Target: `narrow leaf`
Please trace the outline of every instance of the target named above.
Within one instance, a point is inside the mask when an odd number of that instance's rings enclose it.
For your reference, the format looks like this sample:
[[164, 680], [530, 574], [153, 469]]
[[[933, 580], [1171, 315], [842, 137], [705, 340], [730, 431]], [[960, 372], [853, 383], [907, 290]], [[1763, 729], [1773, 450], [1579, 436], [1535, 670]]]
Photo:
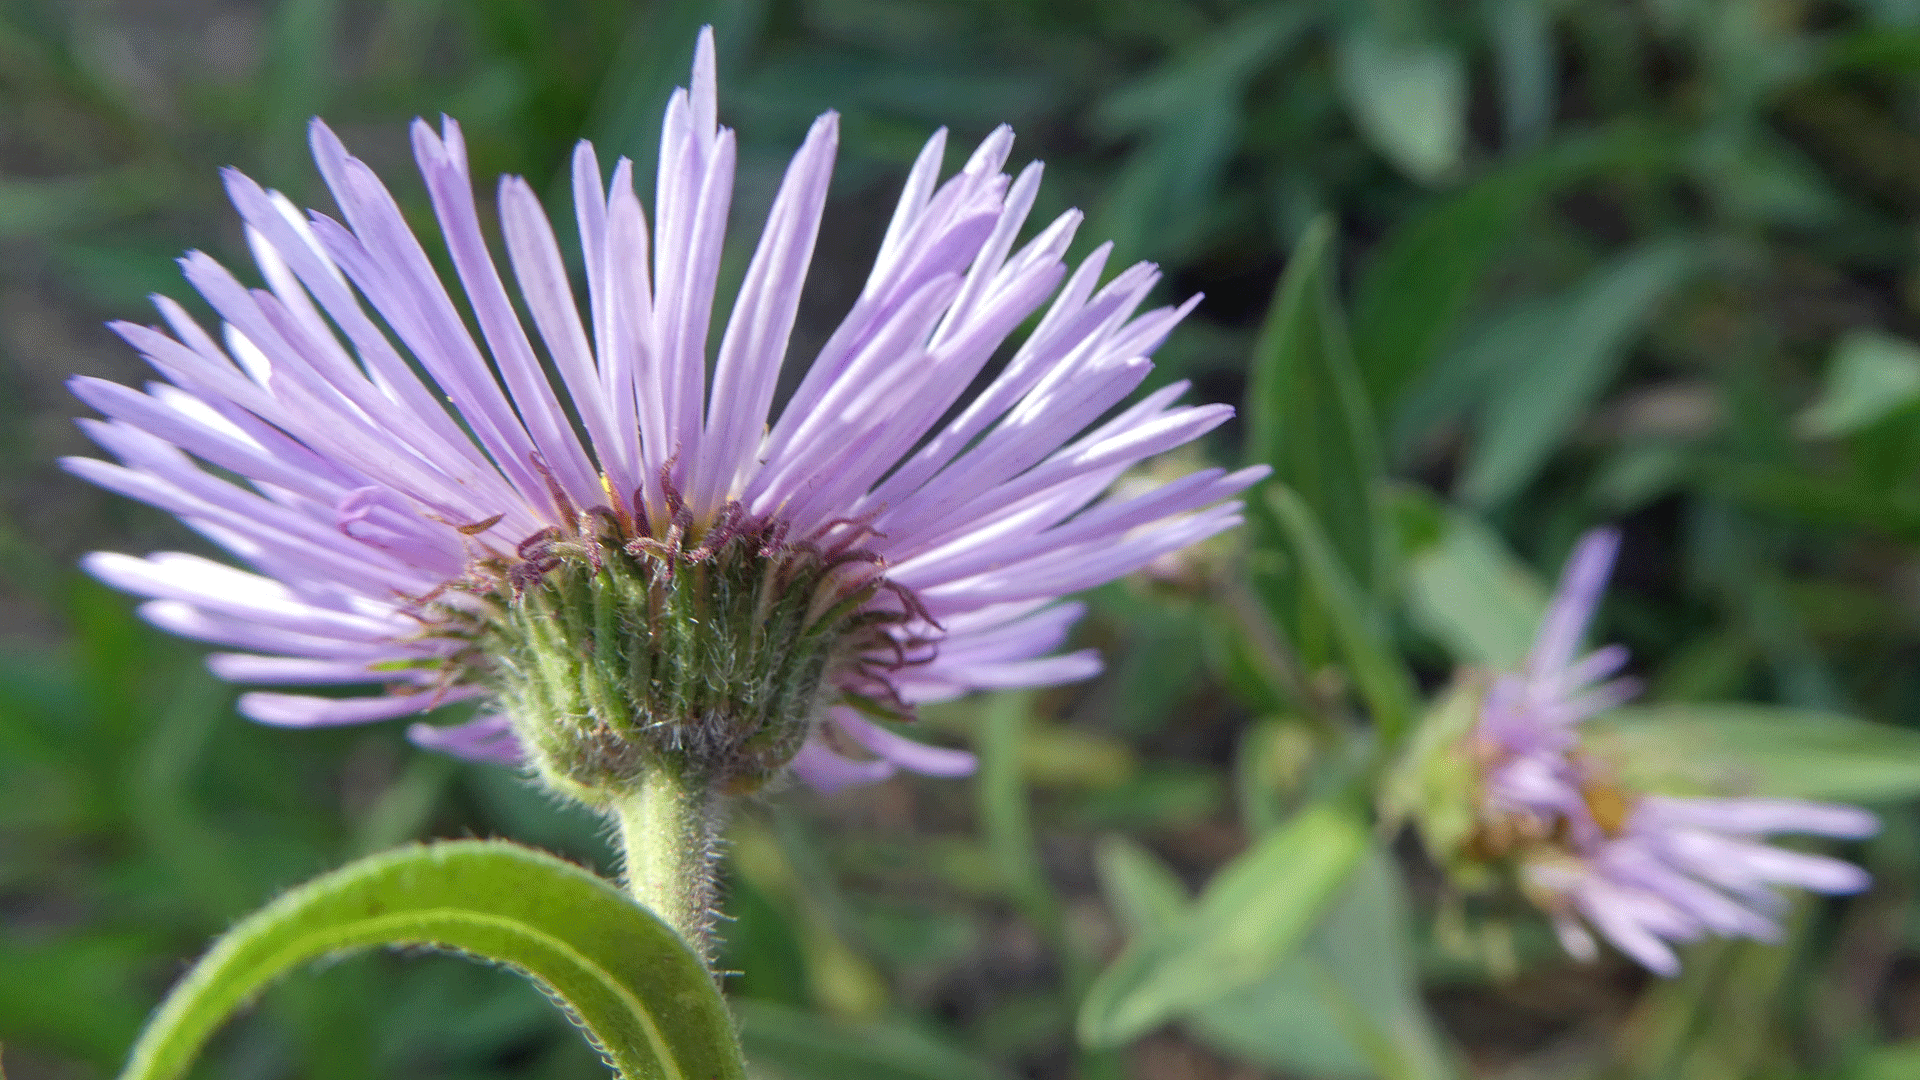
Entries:
[[1155, 933], [1177, 920], [1190, 901], [1187, 889], [1167, 865], [1132, 839], [1117, 833], [1102, 837], [1095, 850], [1096, 870], [1107, 901], [1129, 933], [1137, 936]]
[[1548, 603], [1548, 589], [1526, 564], [1520, 561], [1492, 529], [1467, 514], [1453, 512], [1446, 517], [1446, 529], [1439, 541], [1408, 559], [1408, 596], [1410, 613], [1419, 626], [1448, 648], [1457, 662], [1504, 670], [1518, 668], [1527, 655]]
[[892, 1023], [849, 1024], [766, 1001], [742, 1000], [735, 1005], [741, 1028], [742, 1041], [756, 1073], [788, 1080], [994, 1080], [1000, 1073], [955, 1048], [925, 1033]]
[[[1377, 247], [1357, 281], [1354, 305], [1354, 353], [1373, 406], [1383, 418], [1392, 417], [1395, 432], [1422, 426], [1401, 418], [1402, 400], [1408, 390], [1439, 358], [1477, 294], [1492, 262], [1541, 199], [1560, 186], [1603, 169], [1670, 162], [1675, 155], [1668, 143], [1639, 128], [1624, 125], [1606, 132], [1562, 141], [1504, 164], [1404, 221]], [[1395, 438], [1395, 447], [1405, 447], [1406, 436]]]
[[1404, 731], [1416, 707], [1416, 692], [1410, 675], [1385, 637], [1384, 622], [1337, 561], [1327, 537], [1300, 496], [1280, 483], [1265, 486], [1266, 503], [1331, 623], [1336, 640], [1358, 688], [1372, 714], [1383, 744], [1392, 745]]
[[1333, 292], [1335, 235], [1331, 218], [1316, 219], [1296, 245], [1270, 307], [1256, 349], [1247, 402], [1249, 459], [1273, 466], [1276, 480], [1296, 490], [1322, 523], [1346, 572], [1368, 590], [1383, 576], [1376, 502], [1382, 468], [1376, 430]]
[[1920, 400], [1920, 348], [1905, 340], [1870, 330], [1855, 330], [1842, 339], [1826, 371], [1826, 381], [1817, 399], [1795, 419], [1796, 431], [1807, 437], [1830, 438], [1862, 430]]
[[1720, 703], [1651, 705], [1622, 708], [1590, 722], [1590, 741], [1596, 752], [1617, 762], [1626, 781], [1641, 787], [1684, 794], [1704, 792], [1859, 802], [1896, 802], [1920, 795], [1920, 732], [1831, 713], [1764, 705]]
[[1370, 144], [1409, 177], [1431, 185], [1456, 172], [1465, 146], [1467, 91], [1465, 67], [1456, 51], [1428, 42], [1392, 40], [1363, 24], [1343, 37], [1335, 50], [1340, 89], [1357, 126]]
[[1189, 1018], [1189, 1027], [1204, 1040], [1234, 1056], [1286, 1074], [1333, 1077], [1380, 1077], [1386, 1080], [1439, 1080], [1454, 1075], [1448, 1052], [1420, 996], [1405, 888], [1391, 857], [1376, 849], [1367, 855], [1304, 947], [1256, 984], [1210, 1004]]
[[1468, 458], [1458, 494], [1469, 504], [1488, 507], [1508, 500], [1530, 480], [1612, 378], [1630, 342], [1660, 302], [1697, 263], [1688, 247], [1679, 241], [1645, 246], [1598, 270], [1561, 302], [1550, 316], [1528, 320], [1525, 347], [1514, 352], [1522, 361], [1508, 366], [1480, 420], [1479, 435]]
[[402, 848], [361, 860], [294, 889], [232, 928], [171, 992], [135, 1046], [121, 1080], [160, 1080], [184, 1075], [202, 1046], [222, 1022], [284, 973], [310, 960], [381, 945], [439, 948], [507, 965], [532, 978], [562, 1004], [623, 1078], [675, 1080], [744, 1079], [729, 1016], [709, 974], [671, 929], [606, 881], [556, 857], [500, 841], [457, 841]]
[[1358, 815], [1345, 807], [1322, 805], [1306, 810], [1223, 869], [1194, 906], [1163, 931], [1138, 940], [1096, 980], [1083, 1002], [1078, 1025], [1081, 1042], [1094, 1046], [1115, 1046], [1262, 979], [1290, 955], [1316, 923], [1369, 844], [1368, 829]]

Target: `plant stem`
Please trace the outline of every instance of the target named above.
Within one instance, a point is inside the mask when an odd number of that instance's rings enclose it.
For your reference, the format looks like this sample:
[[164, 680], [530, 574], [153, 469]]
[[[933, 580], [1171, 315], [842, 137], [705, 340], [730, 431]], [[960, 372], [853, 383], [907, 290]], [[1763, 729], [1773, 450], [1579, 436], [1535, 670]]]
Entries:
[[633, 897], [674, 928], [710, 968], [714, 958], [717, 905], [716, 873], [720, 851], [720, 833], [725, 821], [724, 799], [705, 778], [690, 770], [659, 764], [650, 767], [635, 787], [612, 807], [620, 829], [626, 886]]

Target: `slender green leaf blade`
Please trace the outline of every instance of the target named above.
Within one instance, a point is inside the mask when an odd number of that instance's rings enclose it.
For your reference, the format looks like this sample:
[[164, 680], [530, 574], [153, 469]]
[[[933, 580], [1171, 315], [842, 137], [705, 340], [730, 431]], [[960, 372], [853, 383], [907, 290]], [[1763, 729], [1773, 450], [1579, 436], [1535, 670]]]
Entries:
[[1324, 532], [1300, 496], [1282, 484], [1270, 484], [1265, 488], [1266, 502], [1328, 616], [1341, 651], [1380, 732], [1383, 743], [1390, 745], [1404, 732], [1415, 711], [1417, 697], [1411, 676], [1385, 637], [1383, 621], [1338, 562]]
[[767, 1001], [743, 1000], [736, 1003], [743, 1043], [757, 1075], [766, 1074], [786, 1080], [995, 1080], [999, 1072], [929, 1034], [896, 1024], [849, 1024]]
[[1766, 705], [1726, 703], [1676, 703], [1622, 708], [1590, 722], [1589, 741], [1597, 752], [1616, 761], [1624, 779], [1642, 788], [1680, 793], [1709, 792], [1856, 802], [1892, 802], [1920, 796], [1920, 732], [1832, 713]]
[[1440, 44], [1394, 40], [1363, 24], [1342, 37], [1335, 52], [1340, 88], [1358, 129], [1378, 151], [1411, 178], [1429, 184], [1443, 181], [1458, 169], [1466, 140], [1467, 87], [1465, 67], [1457, 52]]
[[1305, 946], [1258, 983], [1213, 1002], [1190, 1017], [1189, 1026], [1205, 1040], [1235, 1056], [1289, 1074], [1332, 1077], [1382, 1077], [1391, 1080], [1441, 1080], [1454, 1074], [1446, 1047], [1420, 997], [1409, 906], [1397, 868], [1388, 854], [1375, 848], [1362, 861]]
[[1134, 840], [1117, 833], [1102, 837], [1095, 850], [1096, 870], [1104, 893], [1110, 905], [1131, 934], [1147, 936], [1175, 922], [1191, 901], [1186, 887], [1168, 866]]
[[1477, 506], [1494, 506], [1514, 496], [1537, 472], [1584, 411], [1606, 387], [1632, 339], [1663, 298], [1698, 264], [1688, 245], [1677, 241], [1644, 246], [1599, 269], [1567, 296], [1555, 316], [1528, 320], [1533, 339], [1494, 388], [1458, 489], [1463, 500]]
[[1920, 400], [1920, 348], [1905, 340], [1872, 330], [1855, 330], [1842, 339], [1827, 370], [1825, 383], [1818, 398], [1796, 418], [1795, 428], [1804, 436], [1826, 438], [1852, 434]]
[[1345, 322], [1334, 300], [1334, 228], [1330, 217], [1313, 222], [1295, 247], [1268, 312], [1256, 349], [1247, 402], [1249, 458], [1272, 465], [1277, 480], [1299, 492], [1321, 521], [1348, 574], [1368, 589], [1381, 577], [1376, 498], [1383, 469], [1376, 430], [1347, 338]]
[[1421, 428], [1401, 417], [1403, 398], [1411, 385], [1439, 360], [1499, 252], [1543, 196], [1566, 183], [1608, 167], [1654, 164], [1674, 158], [1670, 144], [1637, 127], [1623, 126], [1609, 131], [1563, 141], [1506, 163], [1401, 224], [1379, 246], [1364, 267], [1356, 286], [1353, 314], [1354, 352], [1372, 404], [1382, 417], [1394, 417], [1395, 447], [1405, 450], [1407, 428]]
[[1162, 932], [1139, 940], [1097, 979], [1083, 1001], [1078, 1026], [1082, 1042], [1095, 1046], [1117, 1045], [1261, 979], [1287, 958], [1314, 926], [1369, 844], [1368, 829], [1358, 815], [1347, 808], [1325, 805], [1306, 810], [1223, 869], [1194, 906]]
[[287, 893], [229, 930], [170, 994], [136, 1044], [121, 1080], [163, 1080], [184, 1075], [203, 1044], [229, 1015], [290, 969], [313, 959], [381, 945], [423, 946], [459, 952], [510, 966], [538, 982], [563, 1005], [623, 1078], [672, 1080], [745, 1079], [730, 1021], [711, 976], [671, 929], [606, 881], [556, 857], [500, 841], [459, 841], [405, 847], [351, 863]]
[[1548, 603], [1549, 589], [1530, 568], [1518, 559], [1493, 530], [1470, 515], [1455, 512], [1447, 516], [1446, 529], [1439, 541], [1408, 559], [1408, 596], [1410, 613], [1419, 626], [1448, 648], [1457, 662], [1505, 670], [1517, 668], [1526, 658]]

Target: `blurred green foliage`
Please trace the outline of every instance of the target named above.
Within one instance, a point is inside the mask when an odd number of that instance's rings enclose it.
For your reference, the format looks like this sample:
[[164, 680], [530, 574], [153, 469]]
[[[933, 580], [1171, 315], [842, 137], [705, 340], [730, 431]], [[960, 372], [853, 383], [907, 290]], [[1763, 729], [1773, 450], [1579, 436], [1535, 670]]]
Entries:
[[[782, 792], [744, 816], [733, 836], [728, 983], [756, 1069], [789, 1080], [1082, 1075], [1888, 1080], [1920, 1074], [1920, 748], [1920, 65], [1920, 6], [1903, 0], [1360, 0], [854, 0], [95, 2], [4, 1], [0, 8], [0, 544], [8, 627], [0, 655], [0, 1041], [15, 1078], [109, 1076], [154, 1002], [208, 938], [278, 892], [350, 858], [419, 836], [504, 835], [610, 870], [602, 829], [497, 771], [414, 754], [395, 729], [277, 732], [239, 722], [188, 646], [143, 628], [128, 603], [67, 570], [80, 550], [195, 545], [175, 524], [55, 478], [50, 457], [80, 449], [59, 384], [72, 371], [142, 377], [99, 320], [140, 316], [147, 292], [186, 293], [169, 261], [188, 246], [246, 261], [214, 169], [232, 163], [306, 203], [325, 205], [304, 155], [304, 120], [322, 113], [423, 213], [404, 161], [404, 120], [446, 111], [463, 122], [477, 175], [522, 172], [565, 207], [557, 175], [578, 137], [649, 169], [659, 110], [704, 22], [720, 35], [723, 115], [742, 135], [738, 251], [812, 115], [842, 110], [842, 156], [797, 348], [818, 341], [860, 281], [903, 166], [936, 124], [971, 139], [1006, 120], [1051, 170], [1038, 213], [1085, 206], [1084, 237], [1163, 264], [1167, 295], [1209, 298], [1161, 352], [1157, 380], [1194, 379], [1199, 397], [1246, 403], [1212, 455], [1275, 465], [1241, 541], [1197, 552], [1159, 578], [1102, 589], [1082, 638], [1106, 651], [1111, 671], [1094, 685], [930, 710], [928, 728], [983, 755], [975, 781], [900, 781], [830, 799]], [[1855, 852], [1879, 881], [1866, 897], [1797, 910], [1786, 944], [1696, 947], [1681, 980], [1655, 985], [1619, 960], [1571, 965], [1523, 910], [1461, 916], [1417, 851], [1350, 833], [1369, 769], [1457, 665], [1512, 663], [1574, 536], [1606, 519], [1623, 524], [1626, 549], [1600, 633], [1631, 645], [1650, 703], [1609, 726], [1624, 759], [1689, 766], [1661, 781], [1869, 800], [1888, 828]], [[592, 1076], [601, 1068], [546, 1000], [509, 974], [443, 957], [378, 954], [293, 976], [222, 1034], [203, 1074], [239, 1078]], [[1144, 1039], [1074, 1037], [1088, 992], [1144, 1008]], [[1247, 963], [1245, 972], [1148, 970], [1169, 939]], [[1303, 828], [1351, 838], [1299, 849], [1340, 864], [1302, 881], [1288, 855]]]

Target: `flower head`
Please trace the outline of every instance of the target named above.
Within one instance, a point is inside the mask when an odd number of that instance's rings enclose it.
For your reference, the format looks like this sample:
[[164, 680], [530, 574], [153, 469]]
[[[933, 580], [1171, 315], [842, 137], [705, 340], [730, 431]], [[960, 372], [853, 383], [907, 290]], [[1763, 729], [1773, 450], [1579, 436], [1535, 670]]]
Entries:
[[[909, 741], [872, 720], [976, 689], [1057, 684], [1095, 673], [1092, 653], [1055, 654], [1081, 609], [1061, 600], [1238, 522], [1236, 494], [1265, 470], [1203, 470], [1126, 498], [1100, 495], [1137, 461], [1200, 437], [1231, 414], [1225, 405], [1179, 406], [1180, 383], [1121, 407], [1150, 371], [1147, 357], [1194, 303], [1137, 313], [1158, 273], [1143, 263], [1100, 283], [1110, 247], [1098, 247], [1070, 272], [1062, 259], [1081, 217], [1072, 211], [1018, 243], [1042, 175], [1038, 163], [1006, 176], [1012, 133], [996, 129], [950, 179], [939, 180], [946, 136], [936, 132], [914, 165], [862, 291], [777, 412], [774, 404], [828, 191], [838, 120], [822, 115], [789, 166], [713, 355], [707, 350], [735, 165], [734, 133], [718, 124], [713, 39], [702, 32], [690, 82], [666, 108], [651, 220], [623, 158], [607, 183], [590, 144], [574, 152], [572, 194], [586, 287], [582, 303], [534, 189], [510, 176], [497, 189], [505, 268], [488, 253], [458, 124], [415, 122], [412, 143], [458, 288], [449, 289], [383, 183], [316, 120], [312, 151], [341, 214], [306, 213], [232, 169], [225, 178], [266, 287], [250, 288], [204, 253], [181, 260], [187, 278], [224, 323], [210, 333], [170, 299], [155, 300], [168, 328], [115, 325], [162, 377], [144, 390], [81, 377], [72, 389], [108, 419], [81, 423], [118, 462], [67, 460], [81, 477], [171, 512], [251, 569], [178, 553], [89, 556], [94, 575], [146, 598], [146, 618], [179, 634], [242, 650], [211, 658], [222, 677], [264, 684], [386, 683], [383, 694], [342, 698], [253, 691], [240, 708], [263, 723], [309, 726], [393, 719], [476, 696], [496, 709], [460, 728], [414, 727], [416, 742], [473, 758], [534, 762], [551, 781], [587, 783], [637, 752], [726, 761], [727, 782], [752, 786], [787, 765], [827, 788], [906, 769], [964, 773], [971, 759]], [[1036, 314], [1036, 326], [996, 371], [988, 367], [1012, 331]]]
[[1679, 798], [1632, 792], [1618, 785], [1603, 764], [1583, 752], [1577, 730], [1579, 723], [1628, 699], [1635, 689], [1629, 679], [1608, 680], [1628, 659], [1625, 649], [1615, 644], [1575, 659], [1618, 549], [1617, 533], [1598, 529], [1582, 538], [1571, 556], [1523, 671], [1500, 676], [1486, 693], [1472, 737], [1474, 756], [1481, 766], [1481, 846], [1515, 858], [1524, 892], [1549, 913], [1564, 947], [1583, 960], [1596, 953], [1591, 928], [1648, 969], [1669, 977], [1679, 970], [1672, 944], [1711, 935], [1775, 939], [1780, 885], [1836, 894], [1860, 891], [1870, 880], [1860, 868], [1833, 858], [1785, 850], [1762, 842], [1770, 834], [1786, 832], [1849, 838], [1871, 835], [1879, 825], [1873, 814], [1852, 807], [1782, 799], [1742, 798]]

